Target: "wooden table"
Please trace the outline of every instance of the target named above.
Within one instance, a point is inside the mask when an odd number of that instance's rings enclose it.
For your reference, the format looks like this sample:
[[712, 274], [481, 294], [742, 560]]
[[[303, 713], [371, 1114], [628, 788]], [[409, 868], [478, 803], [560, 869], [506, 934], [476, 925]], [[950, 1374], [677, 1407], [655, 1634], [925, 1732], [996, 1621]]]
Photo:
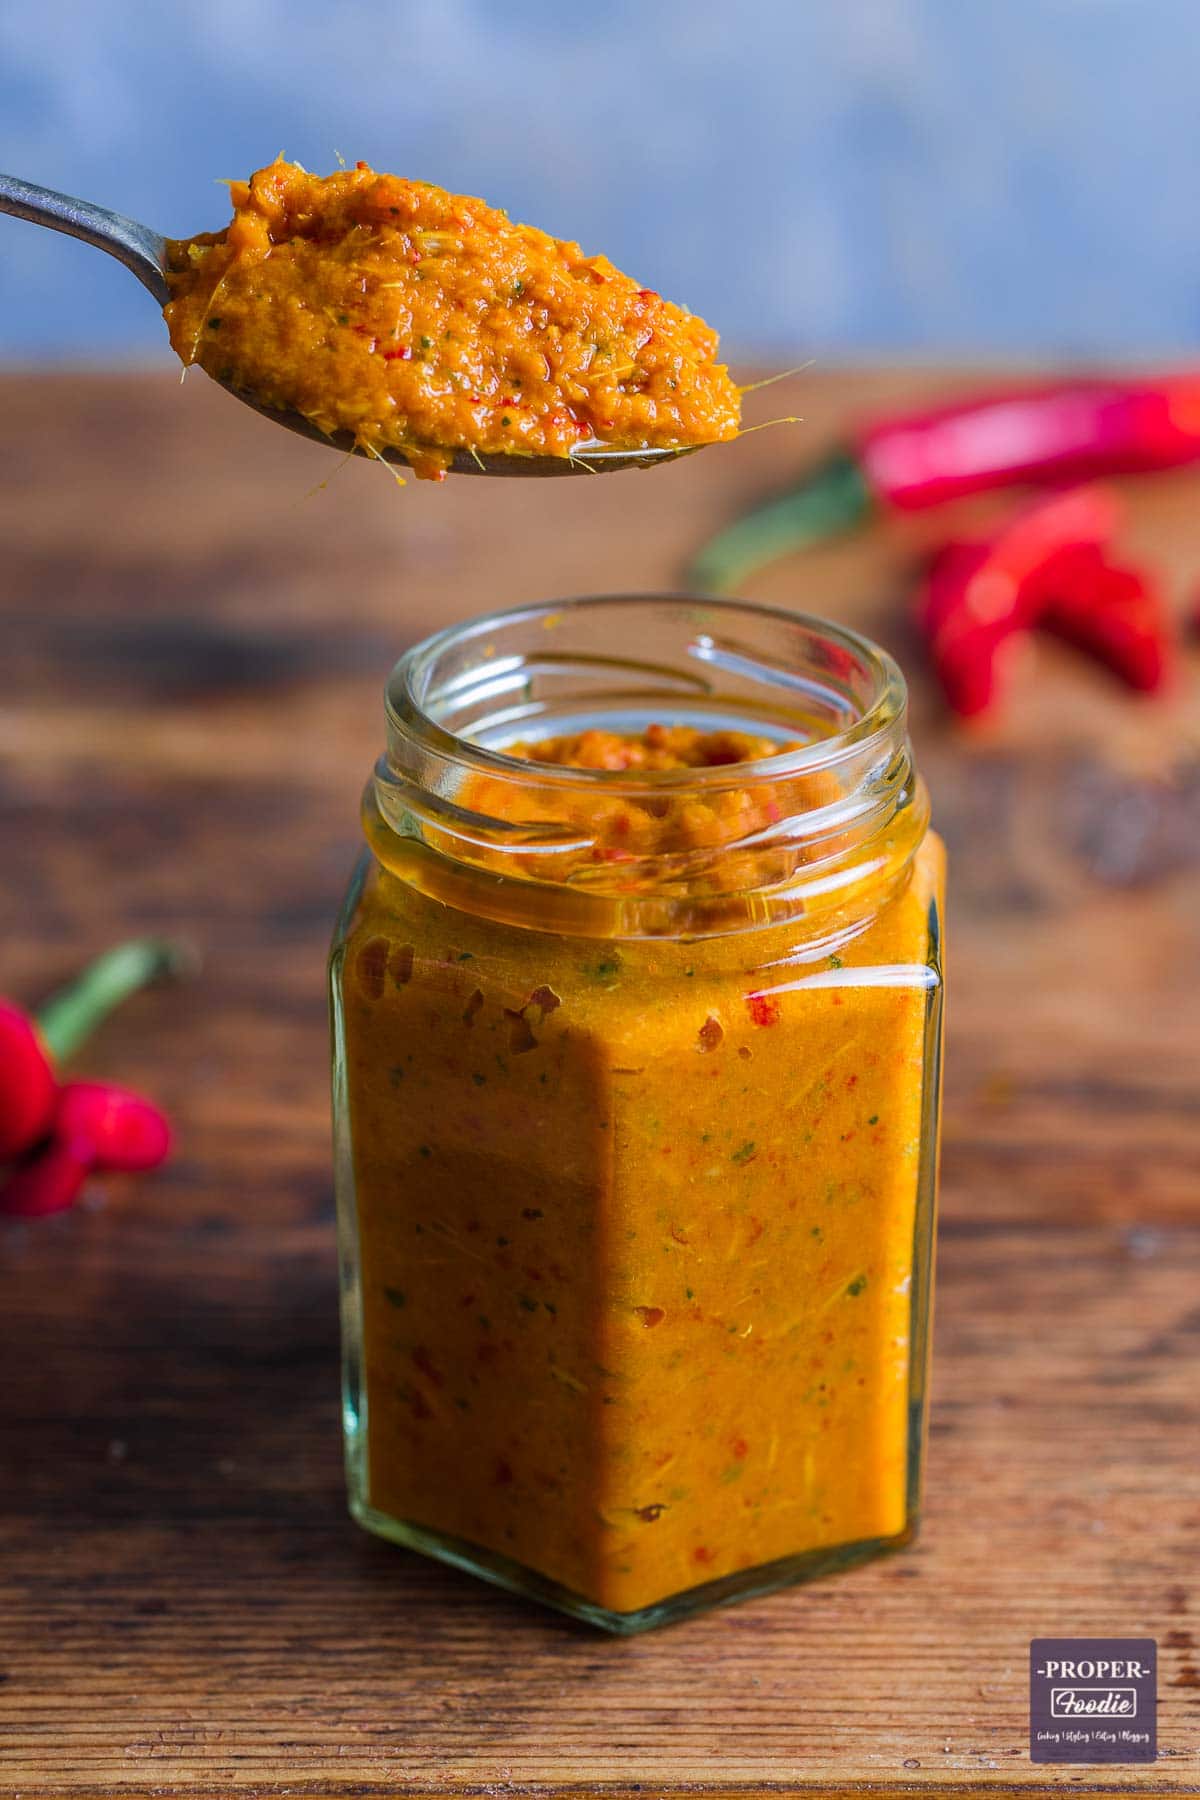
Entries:
[[[178, 1154], [160, 1176], [108, 1187], [88, 1208], [31, 1227], [4, 1222], [0, 1390], [0, 1788], [31, 1795], [763, 1793], [1200, 1792], [1200, 1088], [1197, 1084], [1200, 739], [1190, 702], [1137, 703], [1069, 653], [1039, 644], [1005, 718], [967, 737], [941, 719], [904, 621], [908, 566], [942, 522], [889, 526], [761, 577], [758, 595], [847, 618], [897, 649], [914, 678], [914, 732], [952, 858], [952, 975], [935, 1384], [926, 1526], [910, 1554], [633, 1641], [610, 1641], [364, 1536], [345, 1516], [340, 1463], [322, 957], [357, 839], [357, 795], [382, 739], [381, 682], [414, 635], [478, 609], [561, 593], [670, 585], [699, 536], [828, 439], [863, 402], [931, 395], [953, 372], [806, 376], [770, 404], [807, 421], [649, 477], [544, 484], [409, 485], [287, 437], [193, 377], [8, 377], [0, 387], [2, 988], [31, 1000], [112, 939], [148, 930], [191, 934], [207, 959], [200, 981], [139, 998], [94, 1041], [85, 1066], [157, 1094], [179, 1122]], [[1027, 1759], [1027, 1656], [1032, 1635], [1154, 1635], [1160, 1644], [1160, 1761], [1151, 1767], [1035, 1769]], [[1178, 475], [1131, 490], [1130, 546], [1165, 563], [1178, 596], [1200, 576], [1200, 476]]]

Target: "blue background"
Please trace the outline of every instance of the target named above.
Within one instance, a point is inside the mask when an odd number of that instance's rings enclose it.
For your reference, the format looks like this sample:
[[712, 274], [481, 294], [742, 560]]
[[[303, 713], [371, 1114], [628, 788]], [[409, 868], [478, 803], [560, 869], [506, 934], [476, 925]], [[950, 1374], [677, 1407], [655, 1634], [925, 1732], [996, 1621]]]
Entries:
[[[605, 252], [641, 280], [704, 313], [741, 352], [993, 351], [1088, 355], [1187, 348], [1200, 338], [1200, 18], [1196, 0], [554, 0], [9, 0], [0, 0], [0, 168], [100, 201], [177, 235], [222, 225], [229, 209], [214, 177], [246, 174], [280, 150], [323, 173], [342, 155], [484, 195], [526, 220]], [[0, 353], [13, 357], [165, 354], [162, 328], [146, 295], [113, 263], [32, 227], [0, 218]]]

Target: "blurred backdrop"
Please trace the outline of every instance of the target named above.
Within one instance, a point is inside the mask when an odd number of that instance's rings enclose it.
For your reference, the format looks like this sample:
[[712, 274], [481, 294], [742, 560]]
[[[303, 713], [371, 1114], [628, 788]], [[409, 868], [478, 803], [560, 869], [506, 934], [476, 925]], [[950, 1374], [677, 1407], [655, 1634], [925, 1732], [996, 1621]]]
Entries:
[[[0, 168], [101, 202], [179, 235], [224, 224], [228, 210], [216, 177], [247, 174], [280, 150], [323, 173], [342, 155], [484, 195], [515, 215], [604, 251], [644, 281], [706, 314], [742, 354], [981, 351], [1078, 355], [1181, 350], [1200, 339], [1196, 0], [588, 0], [67, 0], [0, 0]], [[79, 246], [5, 219], [0, 222], [0, 353], [10, 358], [168, 357], [155, 311], [128, 275]]]

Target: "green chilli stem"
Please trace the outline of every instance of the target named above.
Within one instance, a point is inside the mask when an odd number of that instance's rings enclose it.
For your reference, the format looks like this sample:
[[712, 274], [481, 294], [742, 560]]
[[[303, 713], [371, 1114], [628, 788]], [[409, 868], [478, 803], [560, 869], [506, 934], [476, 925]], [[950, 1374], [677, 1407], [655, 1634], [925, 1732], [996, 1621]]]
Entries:
[[768, 562], [855, 527], [870, 515], [875, 503], [864, 473], [853, 457], [839, 451], [799, 487], [769, 500], [717, 534], [697, 553], [688, 572], [688, 585], [705, 592], [722, 593], [735, 591], [746, 577]]
[[67, 1062], [105, 1018], [135, 992], [152, 983], [192, 972], [198, 958], [188, 945], [167, 939], [138, 939], [118, 945], [99, 956], [77, 978], [51, 997], [35, 1016], [42, 1041], [56, 1064]]

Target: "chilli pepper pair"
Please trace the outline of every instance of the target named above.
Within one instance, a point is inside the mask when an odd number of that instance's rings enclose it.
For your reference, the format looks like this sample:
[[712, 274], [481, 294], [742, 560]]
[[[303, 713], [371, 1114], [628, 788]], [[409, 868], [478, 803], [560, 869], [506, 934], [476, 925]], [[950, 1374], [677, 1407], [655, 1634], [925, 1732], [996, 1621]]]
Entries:
[[1049, 631], [1097, 659], [1134, 690], [1153, 691], [1168, 674], [1171, 642], [1170, 619], [1157, 586], [1146, 572], [1116, 561], [1110, 547], [1120, 518], [1116, 498], [1104, 488], [1082, 487], [1060, 492], [1013, 516], [987, 539], [946, 542], [930, 561], [918, 601], [916, 618], [929, 646], [932, 663], [950, 708], [963, 717], [981, 714], [997, 696], [1005, 660], [1020, 635], [1033, 627]]
[[[1165, 470], [1200, 460], [1200, 375], [1184, 373], [1132, 380], [1082, 379], [980, 396], [864, 424], [807, 479], [728, 526], [703, 548], [691, 567], [691, 582], [702, 589], [731, 590], [764, 563], [858, 526], [879, 514], [909, 514], [985, 491], [1022, 484], [1060, 487], [1098, 477]], [[1153, 691], [1168, 674], [1172, 637], [1161, 595], [1146, 572], [1118, 563], [1109, 548], [1118, 518], [1112, 496], [1091, 487], [1056, 492], [1045, 503], [1017, 516], [986, 541], [948, 541], [930, 563], [917, 609], [948, 703], [963, 716], [982, 712], [998, 690], [1004, 664], [1023, 630], [1036, 624], [1095, 657], [1136, 690]]]
[[62, 1211], [74, 1203], [89, 1175], [97, 1171], [151, 1169], [163, 1161], [170, 1148], [170, 1129], [163, 1112], [142, 1096], [111, 1084], [87, 1081], [60, 1082], [56, 1072], [111, 1010], [146, 983], [179, 971], [187, 957], [176, 945], [140, 939], [108, 951], [34, 1016], [10, 1003], [0, 1001], [0, 1165], [7, 1165], [7, 1173], [0, 1173], [0, 1214], [31, 1217]]

